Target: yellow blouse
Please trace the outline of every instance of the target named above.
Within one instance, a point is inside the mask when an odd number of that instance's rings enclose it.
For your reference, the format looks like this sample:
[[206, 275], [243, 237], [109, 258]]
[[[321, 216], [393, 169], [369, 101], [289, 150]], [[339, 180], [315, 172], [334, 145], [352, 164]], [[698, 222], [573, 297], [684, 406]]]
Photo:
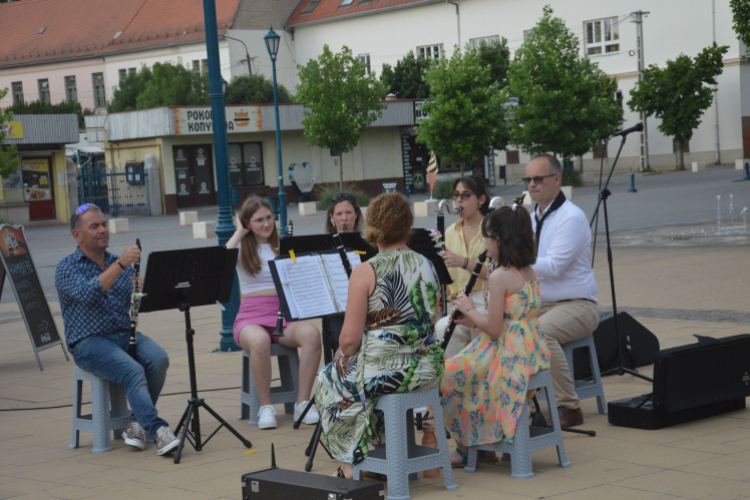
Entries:
[[[476, 264], [479, 254], [485, 251], [484, 239], [480, 229], [469, 244], [469, 251], [467, 254], [465, 241], [463, 233], [463, 220], [459, 220], [446, 229], [445, 242], [446, 249], [463, 257], [467, 257]], [[473, 268], [466, 270], [459, 267], [448, 269], [455, 283], [448, 286], [451, 299], [455, 298], [461, 290], [463, 291], [471, 275]], [[486, 284], [485, 280], [478, 279], [474, 285], [473, 292], [485, 290]]]

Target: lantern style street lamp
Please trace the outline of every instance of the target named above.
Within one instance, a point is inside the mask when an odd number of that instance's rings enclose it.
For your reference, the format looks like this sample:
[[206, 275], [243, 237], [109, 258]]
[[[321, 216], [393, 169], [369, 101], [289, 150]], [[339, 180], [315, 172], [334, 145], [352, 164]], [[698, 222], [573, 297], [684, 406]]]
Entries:
[[280, 43], [280, 37], [271, 27], [269, 32], [265, 35], [264, 40], [270, 57], [272, 62], [273, 74], [274, 99], [276, 128], [276, 137], [278, 168], [278, 180], [279, 190], [278, 199], [280, 214], [280, 235], [284, 238], [287, 234], [287, 216], [286, 199], [283, 178], [283, 169], [281, 145], [280, 132], [280, 125], [278, 99], [278, 92], [276, 72], [276, 61]]

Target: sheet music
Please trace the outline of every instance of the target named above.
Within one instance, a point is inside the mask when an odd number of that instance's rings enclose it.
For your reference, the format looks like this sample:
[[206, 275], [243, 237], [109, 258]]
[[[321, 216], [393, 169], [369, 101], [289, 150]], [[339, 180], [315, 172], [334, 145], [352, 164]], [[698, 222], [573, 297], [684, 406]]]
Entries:
[[326, 279], [320, 258], [316, 256], [302, 256], [296, 258], [296, 264], [290, 259], [283, 259], [286, 278], [279, 278], [283, 281], [289, 281], [289, 285], [285, 285], [285, 294], [290, 305], [294, 304], [296, 311], [290, 311], [295, 318], [313, 318], [336, 313], [336, 309], [326, 286]]
[[[341, 307], [341, 312], [345, 312], [347, 303], [349, 281], [340, 256], [337, 252], [330, 254], [324, 254], [323, 256], [332, 281], [338, 302]], [[353, 252], [347, 252], [352, 269], [362, 262], [359, 255]]]

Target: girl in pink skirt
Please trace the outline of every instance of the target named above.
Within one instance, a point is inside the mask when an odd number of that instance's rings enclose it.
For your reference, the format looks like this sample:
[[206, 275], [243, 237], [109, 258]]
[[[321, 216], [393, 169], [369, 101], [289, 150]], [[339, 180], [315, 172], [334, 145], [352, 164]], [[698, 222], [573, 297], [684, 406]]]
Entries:
[[[276, 325], [279, 308], [279, 301], [268, 263], [278, 255], [279, 238], [270, 204], [263, 198], [253, 195], [246, 199], [236, 219], [236, 230], [226, 247], [240, 249], [237, 268], [242, 300], [234, 325], [234, 339], [238, 346], [250, 352], [250, 367], [259, 397], [261, 406], [259, 412], [259, 429], [272, 429], [277, 427], [276, 412], [270, 398], [271, 370], [270, 346], [274, 342], [290, 348], [301, 348], [300, 356], [298, 401], [295, 407], [295, 421], [307, 405], [320, 362], [321, 354], [321, 338], [318, 329], [308, 322], [302, 321], [289, 324], [284, 320], [284, 336], [276, 337], [272, 335]], [[317, 424], [319, 416], [313, 405], [303, 421], [306, 424]]]

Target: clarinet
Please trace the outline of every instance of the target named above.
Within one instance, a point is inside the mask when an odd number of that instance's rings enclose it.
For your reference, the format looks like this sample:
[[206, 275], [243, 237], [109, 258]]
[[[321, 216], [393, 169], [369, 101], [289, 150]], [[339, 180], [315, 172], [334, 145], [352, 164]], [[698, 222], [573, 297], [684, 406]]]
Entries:
[[[283, 328], [283, 313], [280, 306], [277, 317], [277, 323], [274, 331], [272, 335], [276, 337], [284, 337]], [[287, 226], [287, 236], [293, 236], [293, 223], [290, 219]]]
[[[138, 289], [139, 283], [140, 261], [140, 257], [134, 264], [134, 273], [132, 287], [130, 314], [130, 334], [128, 350], [129, 355], [135, 360], [137, 360], [136, 337], [137, 333], [138, 315], [140, 305], [143, 295]], [[141, 248], [140, 240], [137, 238], [136, 243], [140, 252]]]
[[[470, 295], [487, 256], [486, 250], [478, 256], [478, 259], [471, 276], [464, 290], [464, 295], [469, 296]], [[445, 350], [451, 338], [456, 325], [455, 320], [463, 314], [456, 307], [451, 316], [450, 322], [445, 332], [443, 340], [440, 347]]]
[[[337, 230], [333, 235], [334, 242], [339, 253], [341, 257], [343, 265], [347, 275], [347, 278], [350, 278], [352, 273], [352, 267], [339, 232]], [[346, 224], [344, 224], [343, 229], [344, 232], [348, 232]]]

